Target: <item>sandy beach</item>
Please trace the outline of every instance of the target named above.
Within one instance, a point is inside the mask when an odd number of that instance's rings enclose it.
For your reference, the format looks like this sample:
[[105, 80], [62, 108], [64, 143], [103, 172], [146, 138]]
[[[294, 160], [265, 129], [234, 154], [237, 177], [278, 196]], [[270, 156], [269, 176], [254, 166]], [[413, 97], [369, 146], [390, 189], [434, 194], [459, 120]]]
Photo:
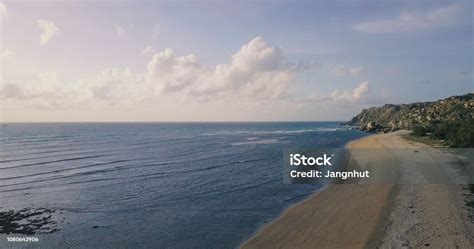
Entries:
[[[421, 247], [444, 248], [474, 248], [474, 228], [468, 217], [463, 198], [467, 191], [460, 185], [422, 184], [366, 184], [372, 182], [358, 182], [354, 181], [349, 184], [331, 185], [324, 190], [289, 208], [277, 219], [264, 227], [254, 236], [242, 244], [241, 248], [417, 248]], [[374, 135], [350, 142], [347, 147], [352, 151], [365, 148], [377, 149], [378, 153], [370, 154], [370, 161], [362, 155], [354, 154], [349, 163], [349, 168], [360, 169], [368, 169], [378, 174], [366, 181], [383, 182], [410, 182], [414, 179], [425, 179], [449, 177], [445, 172], [426, 172], [426, 169], [420, 166], [427, 158], [443, 163], [450, 163], [451, 158], [435, 148], [422, 144], [409, 141], [401, 137], [407, 130], [393, 133]], [[405, 148], [416, 149], [415, 153], [398, 153], [397, 148]]]

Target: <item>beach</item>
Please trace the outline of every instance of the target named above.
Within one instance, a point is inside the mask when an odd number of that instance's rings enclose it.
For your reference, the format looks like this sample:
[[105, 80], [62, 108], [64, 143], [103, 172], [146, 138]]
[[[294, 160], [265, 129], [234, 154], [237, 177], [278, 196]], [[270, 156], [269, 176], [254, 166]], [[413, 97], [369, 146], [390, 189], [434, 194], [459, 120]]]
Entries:
[[[377, 149], [378, 153], [371, 154], [369, 162], [363, 155], [353, 155], [349, 162], [349, 168], [375, 171], [374, 178], [366, 179], [362, 182], [353, 181], [352, 184], [338, 184], [330, 185], [324, 190], [289, 208], [275, 221], [265, 226], [247, 241], [242, 244], [240, 248], [400, 248], [404, 247], [473, 248], [473, 225], [469, 220], [463, 199], [467, 192], [462, 185], [420, 184], [376, 184], [369, 182], [411, 182], [421, 176], [432, 179], [448, 177], [444, 172], [428, 172], [420, 166], [426, 158], [447, 164], [452, 158], [432, 147], [406, 140], [402, 137], [408, 131], [399, 131], [392, 133], [373, 135], [350, 142], [347, 146], [351, 151], [368, 148]], [[416, 149], [414, 154], [398, 153], [403, 148]]]

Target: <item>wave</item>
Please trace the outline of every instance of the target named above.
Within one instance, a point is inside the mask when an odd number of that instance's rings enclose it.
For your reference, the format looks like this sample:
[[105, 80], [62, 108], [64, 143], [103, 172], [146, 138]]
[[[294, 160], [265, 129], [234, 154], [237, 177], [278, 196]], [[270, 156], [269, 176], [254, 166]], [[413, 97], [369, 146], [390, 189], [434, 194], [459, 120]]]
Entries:
[[[66, 175], [57, 175], [46, 178], [31, 180], [32, 181], [16, 182], [16, 183], [0, 185], [0, 189], [5, 187], [9, 187], [21, 185], [69, 178], [74, 177], [78, 177], [100, 173], [107, 173], [124, 170], [143, 168], [147, 168], [164, 166], [175, 165], [186, 163], [203, 161], [207, 161], [218, 158], [223, 158], [244, 153], [235, 153], [233, 154], [228, 154], [208, 157], [190, 160], [172, 161], [157, 163], [145, 164], [137, 163], [140, 161], [152, 160], [153, 158], [134, 160], [119, 160], [108, 162], [98, 163], [65, 169], [47, 172], [41, 172], [33, 174], [2, 178], [0, 180], [9, 180], [54, 173], [61, 173], [74, 170], [114, 164], [126, 162], [133, 162], [135, 163], [107, 168], [102, 168], [89, 171], [79, 172]], [[257, 159], [252, 159], [236, 161], [211, 166], [203, 168], [198, 168], [185, 170], [165, 171], [156, 172], [151, 174], [147, 174], [148, 176], [155, 175], [160, 175], [160, 176], [191, 172], [201, 171], [223, 167], [238, 164], [261, 161], [274, 159], [272, 158], [255, 158]], [[16, 167], [8, 167], [12, 169]], [[31, 164], [26, 166], [32, 166]], [[0, 192], [4, 192], [1, 189]]]
[[212, 133], [203, 133], [198, 135], [205, 136], [210, 136], [227, 135], [231, 135], [252, 134], [296, 134], [300, 133], [319, 132], [328, 132], [344, 130], [349, 130], [349, 128], [347, 127], [343, 127], [339, 128], [322, 128], [310, 129], [288, 130], [273, 130], [251, 131], [231, 131]]
[[19, 168], [30, 167], [35, 166], [48, 164], [55, 163], [73, 161], [87, 159], [97, 158], [111, 156], [113, 155], [111, 154], [107, 155], [96, 155], [80, 157], [76, 157], [63, 159], [57, 160], [49, 161], [34, 163], [25, 164], [13, 166], [9, 166], [0, 168], [0, 170], [10, 169], [15, 168]]
[[277, 139], [265, 139], [263, 140], [252, 140], [245, 142], [239, 142], [231, 143], [231, 145], [237, 146], [242, 145], [259, 144], [270, 144], [277, 143], [280, 141]]
[[8, 180], [25, 178], [29, 177], [45, 175], [61, 173], [69, 171], [94, 167], [100, 166], [104, 166], [118, 163], [127, 162], [131, 160], [116, 160], [110, 162], [98, 163], [87, 165], [76, 167], [51, 171], [42, 172], [24, 175], [20, 175], [9, 177], [2, 177], [1, 176], [0, 181], [4, 180]]

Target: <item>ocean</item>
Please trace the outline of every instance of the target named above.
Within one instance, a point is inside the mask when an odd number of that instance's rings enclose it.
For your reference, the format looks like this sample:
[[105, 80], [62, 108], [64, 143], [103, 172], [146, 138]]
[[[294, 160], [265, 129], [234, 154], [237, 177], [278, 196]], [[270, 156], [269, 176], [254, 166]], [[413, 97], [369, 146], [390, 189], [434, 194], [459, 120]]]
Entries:
[[331, 148], [342, 147], [350, 141], [367, 135], [363, 132], [350, 129], [335, 122], [270, 122], [266, 123], [56, 123], [10, 124], [0, 127], [0, 226], [4, 232], [0, 236], [0, 247], [11, 246], [13, 242], [6, 242], [6, 232], [13, 233], [7, 236], [36, 236], [40, 241], [26, 244], [31, 247], [54, 248], [76, 247], [81, 248], [234, 248], [254, 234], [260, 227], [276, 218], [286, 208], [322, 188], [317, 185], [284, 185], [283, 180], [283, 149], [296, 147]]

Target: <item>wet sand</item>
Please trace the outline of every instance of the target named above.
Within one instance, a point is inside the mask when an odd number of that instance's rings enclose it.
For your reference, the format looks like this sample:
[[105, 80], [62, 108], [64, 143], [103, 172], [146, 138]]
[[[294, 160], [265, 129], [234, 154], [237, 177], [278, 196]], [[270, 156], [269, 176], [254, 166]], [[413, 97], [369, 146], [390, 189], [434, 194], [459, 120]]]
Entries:
[[[253, 237], [241, 245], [242, 248], [398, 248], [409, 247], [458, 248], [473, 248], [473, 226], [469, 221], [463, 201], [464, 189], [459, 185], [427, 185], [365, 184], [355, 181], [350, 184], [331, 185], [324, 190], [289, 208], [276, 220], [264, 227]], [[350, 142], [347, 147], [352, 151], [362, 148], [377, 148], [379, 152], [370, 156], [370, 160], [362, 156], [354, 155], [349, 162], [349, 168], [358, 169], [367, 169], [378, 172], [374, 177], [364, 181], [387, 182], [398, 182], [400, 178], [416, 176], [414, 165], [425, 157], [433, 158], [440, 157], [436, 160], [447, 160], [434, 148], [421, 144], [408, 141], [401, 137], [406, 131], [393, 133], [374, 135]], [[416, 148], [417, 152], [410, 156], [398, 154], [389, 148]]]

